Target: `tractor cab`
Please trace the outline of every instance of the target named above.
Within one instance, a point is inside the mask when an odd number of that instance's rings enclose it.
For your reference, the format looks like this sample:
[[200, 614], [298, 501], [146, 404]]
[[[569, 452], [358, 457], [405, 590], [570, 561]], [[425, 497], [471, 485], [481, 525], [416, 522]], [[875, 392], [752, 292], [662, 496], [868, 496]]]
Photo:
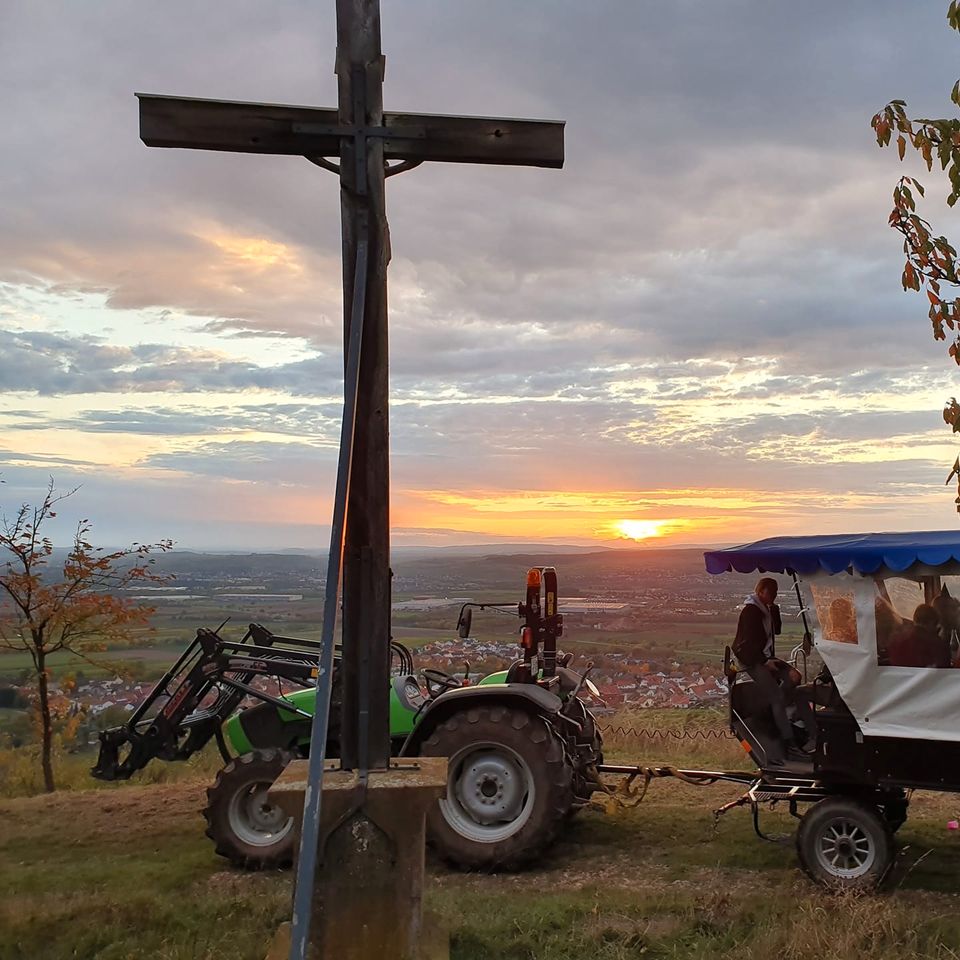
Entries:
[[[459, 637], [464, 640], [470, 637], [473, 609], [480, 609], [512, 607], [516, 610], [522, 625], [519, 631], [519, 655], [507, 669], [490, 674], [475, 682], [480, 686], [518, 684], [537, 687], [558, 696], [569, 705], [582, 693], [589, 695], [594, 703], [603, 703], [598, 689], [589, 678], [593, 663], [588, 663], [582, 673], [571, 669], [573, 654], [558, 649], [558, 640], [563, 634], [563, 616], [558, 612], [557, 573], [553, 567], [536, 567], [528, 569], [525, 598], [519, 604], [513, 601], [502, 603], [464, 603], [457, 624]], [[423, 670], [425, 680], [437, 680], [439, 672]], [[470, 686], [468, 664], [463, 680], [455, 681], [460, 686]], [[447, 677], [447, 688], [452, 689], [453, 685]], [[435, 687], [429, 690], [432, 696], [438, 691]]]

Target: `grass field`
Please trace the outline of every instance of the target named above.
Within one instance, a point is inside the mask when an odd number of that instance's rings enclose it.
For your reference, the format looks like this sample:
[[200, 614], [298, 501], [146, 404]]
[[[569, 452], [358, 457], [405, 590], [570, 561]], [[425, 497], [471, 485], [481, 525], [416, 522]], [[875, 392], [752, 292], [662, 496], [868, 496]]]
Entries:
[[[560, 645], [585, 657], [621, 652], [643, 656], [644, 652], [656, 651], [676, 657], [683, 664], [719, 663], [725, 646], [731, 640], [731, 630], [723, 625], [698, 621], [683, 621], [671, 625], [653, 624], [646, 628], [625, 632], [597, 631], [578, 629]], [[155, 628], [142, 634], [142, 643], [91, 655], [103, 664], [97, 667], [67, 652], [52, 654], [47, 666], [54, 677], [79, 670], [91, 680], [115, 675], [112, 663], [127, 666], [143, 679], [156, 679], [170, 666], [193, 638], [197, 624], [188, 625], [158, 619]], [[392, 628], [393, 637], [414, 650], [428, 643], [456, 638], [455, 621], [446, 626], [396, 622]], [[476, 639], [510, 644], [515, 640], [515, 621], [497, 616], [474, 631]], [[25, 652], [0, 651], [0, 682], [15, 680], [21, 672], [32, 667], [30, 656]], [[321, 623], [304, 621], [296, 623], [266, 623], [276, 634], [320, 639]], [[242, 622], [228, 625], [225, 635], [239, 640], [245, 628]], [[787, 650], [800, 639], [786, 634], [780, 645]]]
[[[636, 808], [585, 812], [573, 820], [549, 854], [527, 872], [501, 875], [461, 874], [429, 862], [426, 904], [449, 934], [453, 960], [499, 957], [516, 960], [623, 960], [627, 958], [720, 958], [732, 960], [888, 960], [960, 958], [960, 840], [944, 826], [958, 811], [957, 797], [918, 793], [900, 834], [900, 856], [883, 894], [876, 896], [834, 896], [815, 889], [799, 871], [791, 844], [762, 843], [754, 836], [748, 813], [734, 810], [716, 822], [712, 810], [738, 794], [736, 786], [695, 787], [659, 779]], [[0, 960], [76, 958], [194, 960], [262, 958], [276, 926], [289, 915], [292, 882], [288, 873], [246, 874], [230, 868], [212, 853], [199, 813], [209, 769], [178, 766], [184, 782], [145, 784], [0, 800]], [[613, 758], [730, 767], [745, 764], [738, 747], [729, 741], [664, 740], [640, 745], [633, 737], [612, 737], [610, 743]], [[716, 726], [716, 715], [675, 713], [676, 719], [640, 718], [642, 726], [671, 722], [674, 730]], [[791, 817], [765, 813], [764, 826], [773, 833], [792, 831]]]
[[[131, 665], [145, 676], [160, 675], [172, 664], [183, 650], [184, 645], [144, 646], [110, 650], [101, 654], [94, 654], [93, 658], [103, 663], [95, 667], [89, 662], [64, 651], [60, 651], [50, 656], [48, 663], [52, 675], [56, 676], [80, 670], [89, 678], [106, 678], [116, 674], [110, 664]], [[20, 671], [33, 667], [29, 654], [20, 652], [6, 652], [0, 656], [0, 679], [15, 677]]]
[[[100, 679], [114, 676], [117, 672], [113, 665], [132, 669], [136, 676], [146, 679], [157, 679], [174, 663], [193, 637], [189, 635], [181, 642], [152, 638], [150, 645], [116, 648], [91, 655], [100, 665], [94, 666], [88, 661], [63, 651], [50, 655], [48, 666], [52, 676], [57, 677], [80, 670], [88, 679]], [[393, 629], [394, 637], [414, 649], [432, 641], [450, 639], [452, 632], [426, 628], [410, 628], [398, 627]], [[22, 671], [32, 668], [32, 660], [26, 652], [0, 652], [0, 681], [12, 681], [18, 678]], [[291, 630], [290, 635], [319, 639], [320, 627], [298, 625], [295, 632]], [[243, 635], [237, 632], [236, 639]]]
[[[451, 958], [532, 958], [723, 957], [860, 960], [957, 956], [960, 949], [960, 913], [955, 891], [960, 884], [955, 845], [943, 830], [944, 804], [924, 799], [903, 832], [907, 848], [890, 891], [878, 897], [835, 897], [816, 891], [797, 870], [791, 849], [756, 841], [746, 815], [729, 814], [716, 828], [710, 810], [732, 792], [658, 781], [640, 807], [610, 816], [588, 811], [576, 820], [548, 857], [527, 873], [496, 876], [458, 874], [431, 863], [425, 902], [451, 934]], [[262, 958], [275, 927], [288, 916], [291, 890], [289, 874], [241, 874], [217, 860], [201, 830], [202, 783], [188, 782], [0, 801], [0, 952], [2, 958], [237, 958]]]

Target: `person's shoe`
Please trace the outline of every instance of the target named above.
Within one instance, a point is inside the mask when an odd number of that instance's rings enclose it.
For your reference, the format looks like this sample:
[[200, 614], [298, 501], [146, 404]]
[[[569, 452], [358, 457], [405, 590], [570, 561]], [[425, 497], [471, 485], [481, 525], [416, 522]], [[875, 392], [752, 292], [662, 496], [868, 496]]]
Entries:
[[790, 746], [787, 751], [787, 755], [788, 759], [806, 762], [812, 761], [813, 757], [813, 753], [797, 746]]

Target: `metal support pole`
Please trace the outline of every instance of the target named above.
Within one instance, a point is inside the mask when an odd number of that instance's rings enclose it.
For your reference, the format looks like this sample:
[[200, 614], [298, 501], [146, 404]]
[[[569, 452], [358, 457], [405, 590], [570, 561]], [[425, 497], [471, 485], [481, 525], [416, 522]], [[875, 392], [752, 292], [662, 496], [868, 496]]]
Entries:
[[357, 247], [354, 306], [355, 312], [347, 346], [343, 418], [325, 594], [321, 652], [319, 660], [315, 709], [311, 729], [311, 745], [294, 896], [291, 938], [290, 960], [306, 960], [320, 832], [323, 770], [325, 760], [329, 712], [332, 688], [335, 628], [339, 604], [346, 522], [356, 434], [356, 420], [368, 250], [366, 239], [362, 238]]

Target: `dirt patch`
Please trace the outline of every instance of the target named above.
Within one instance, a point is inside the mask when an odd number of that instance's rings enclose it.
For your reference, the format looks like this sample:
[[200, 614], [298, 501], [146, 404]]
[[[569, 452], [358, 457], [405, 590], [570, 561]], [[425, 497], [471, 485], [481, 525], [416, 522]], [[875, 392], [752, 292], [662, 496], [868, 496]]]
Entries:
[[278, 883], [293, 884], [293, 871], [267, 871], [261, 872], [243, 871], [236, 869], [227, 869], [218, 871], [196, 881], [194, 885], [200, 895], [212, 895], [217, 898], [225, 899], [243, 896], [256, 896], [262, 893], [276, 894]]
[[198, 831], [202, 833], [200, 812], [205, 800], [205, 783], [179, 783], [166, 785], [128, 786], [115, 790], [97, 790], [56, 793], [44, 796], [0, 801], [0, 843], [15, 837], [22, 839], [32, 836], [43, 837], [51, 822], [58, 823], [58, 841], [94, 841], [109, 837], [119, 845], [129, 841], [141, 841], [146, 837], [181, 827], [194, 820]]

